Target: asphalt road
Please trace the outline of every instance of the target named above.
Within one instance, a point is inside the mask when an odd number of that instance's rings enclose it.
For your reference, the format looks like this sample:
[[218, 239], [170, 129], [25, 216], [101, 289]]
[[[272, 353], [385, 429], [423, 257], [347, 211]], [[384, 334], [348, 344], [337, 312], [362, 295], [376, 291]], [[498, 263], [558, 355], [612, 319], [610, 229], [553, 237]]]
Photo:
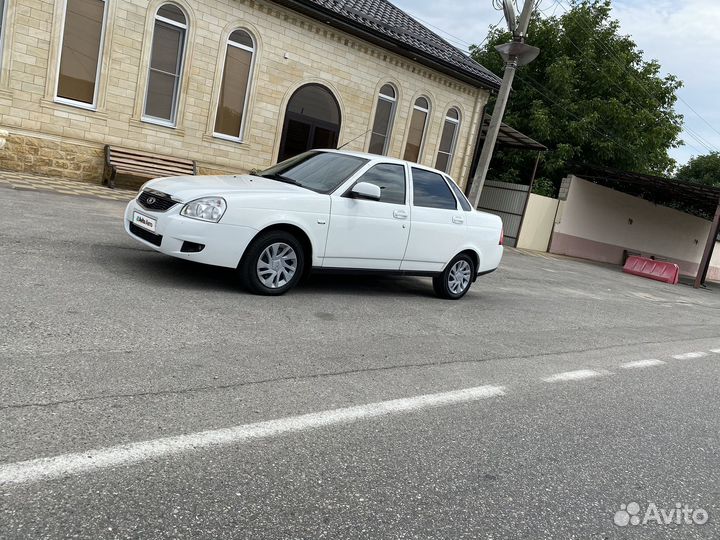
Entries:
[[[720, 288], [701, 290], [646, 281], [602, 265], [508, 251], [498, 272], [481, 278], [463, 301], [434, 299], [429, 279], [317, 276], [280, 299], [251, 296], [238, 289], [233, 272], [172, 259], [148, 250], [124, 235], [121, 204], [97, 199], [0, 189], [0, 538], [533, 538], [716, 538], [720, 536], [720, 392]], [[677, 504], [705, 511], [707, 523], [659, 523]], [[486, 396], [456, 399], [458, 389], [493, 389]], [[622, 527], [613, 522], [635, 516], [642, 523]], [[634, 501], [640, 510], [632, 516], [619, 511]], [[17, 463], [28, 462], [29, 475], [17, 476]]]

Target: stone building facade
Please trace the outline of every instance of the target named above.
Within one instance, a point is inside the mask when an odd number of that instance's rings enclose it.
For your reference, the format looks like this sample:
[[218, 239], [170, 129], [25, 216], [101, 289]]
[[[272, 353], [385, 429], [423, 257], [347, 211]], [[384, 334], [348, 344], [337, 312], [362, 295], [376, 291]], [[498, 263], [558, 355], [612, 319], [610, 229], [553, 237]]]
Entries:
[[410, 158], [426, 165], [444, 167], [461, 184], [467, 180], [483, 109], [491, 92], [499, 86], [498, 79], [385, 0], [287, 0], [0, 0], [0, 130], [7, 131], [5, 148], [0, 149], [0, 169], [101, 181], [104, 144], [198, 160], [200, 173], [241, 172], [264, 167], [305, 147], [344, 145], [350, 149]]

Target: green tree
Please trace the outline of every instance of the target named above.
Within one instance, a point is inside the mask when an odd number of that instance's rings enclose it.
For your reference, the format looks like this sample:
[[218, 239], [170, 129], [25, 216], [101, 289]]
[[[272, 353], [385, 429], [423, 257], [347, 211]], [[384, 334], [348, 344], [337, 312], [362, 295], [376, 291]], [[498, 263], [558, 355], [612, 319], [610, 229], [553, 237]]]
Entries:
[[679, 168], [677, 172], [677, 178], [685, 181], [712, 186], [720, 187], [720, 152], [711, 152], [710, 154], [694, 157], [685, 165]]
[[[682, 116], [675, 112], [676, 92], [682, 83], [673, 75], [661, 76], [658, 61], [644, 61], [643, 54], [630, 37], [619, 34], [619, 22], [610, 18], [610, 0], [583, 0], [574, 2], [570, 10], [558, 16], [545, 17], [536, 12], [531, 20], [528, 43], [541, 48], [540, 56], [532, 63], [518, 70], [504, 120], [508, 124], [547, 146], [549, 150], [543, 157], [538, 174], [538, 183], [546, 191], [549, 183], [557, 187], [561, 179], [570, 172], [569, 163], [589, 163], [642, 173], [668, 174], [675, 168], [675, 162], [668, 154], [669, 149], [680, 145]], [[535, 157], [528, 151], [496, 151], [488, 177], [508, 181], [528, 181]], [[511, 41], [508, 31], [491, 30], [484, 45], [471, 47], [471, 57], [498, 75], [502, 75], [503, 63], [494, 46]]]

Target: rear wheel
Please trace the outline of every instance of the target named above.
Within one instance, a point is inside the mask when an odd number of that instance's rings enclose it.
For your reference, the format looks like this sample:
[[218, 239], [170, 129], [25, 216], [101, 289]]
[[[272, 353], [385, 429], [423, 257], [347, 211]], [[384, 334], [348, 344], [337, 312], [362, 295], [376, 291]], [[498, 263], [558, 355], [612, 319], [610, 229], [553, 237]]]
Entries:
[[301, 244], [292, 234], [284, 231], [270, 231], [262, 234], [254, 240], [248, 248], [239, 269], [242, 279], [250, 291], [256, 294], [267, 295], [281, 295], [295, 286], [302, 276], [304, 267], [304, 252]]
[[465, 295], [470, 288], [475, 270], [475, 266], [471, 257], [466, 254], [460, 254], [453, 259], [447, 266], [443, 273], [433, 278], [433, 287], [435, 292], [440, 298], [449, 299], [458, 299]]

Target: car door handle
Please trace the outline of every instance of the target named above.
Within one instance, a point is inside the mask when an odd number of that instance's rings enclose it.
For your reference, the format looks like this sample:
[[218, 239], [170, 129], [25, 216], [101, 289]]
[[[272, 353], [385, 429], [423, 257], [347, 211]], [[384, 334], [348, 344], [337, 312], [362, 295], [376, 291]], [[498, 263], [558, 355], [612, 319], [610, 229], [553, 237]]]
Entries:
[[456, 224], [460, 224], [464, 223], [464, 219], [460, 216], [453, 216], [452, 221], [452, 222]]
[[406, 211], [402, 210], [394, 210], [393, 213], [393, 217], [397, 219], [407, 219], [408, 216]]

